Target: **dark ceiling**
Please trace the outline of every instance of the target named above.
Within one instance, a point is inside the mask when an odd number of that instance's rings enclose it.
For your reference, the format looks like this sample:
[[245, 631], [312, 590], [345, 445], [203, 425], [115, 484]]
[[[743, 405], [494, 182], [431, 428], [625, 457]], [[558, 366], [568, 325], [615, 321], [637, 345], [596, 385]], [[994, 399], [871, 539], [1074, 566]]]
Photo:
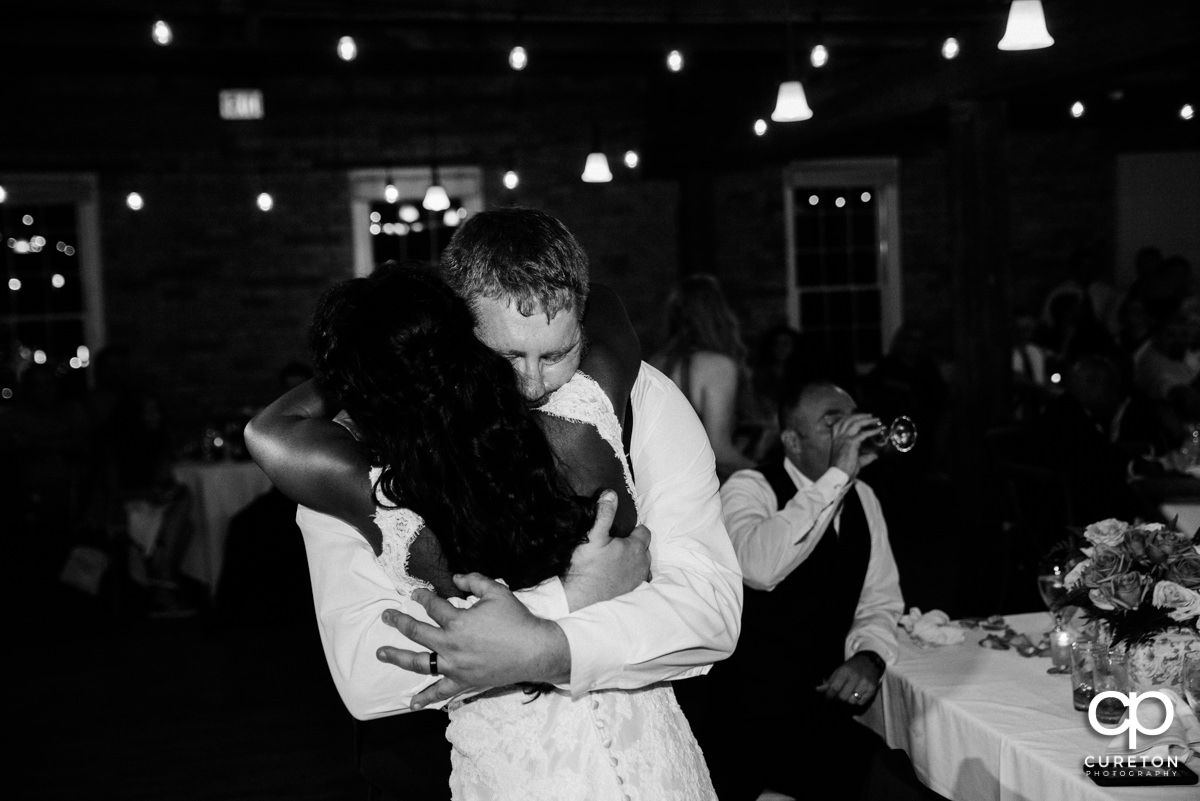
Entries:
[[[72, 3], [44, 0], [8, 10], [0, 38], [4, 59], [20, 72], [33, 70], [52, 84], [78, 73], [217, 75], [228, 81], [277, 75], [299, 78], [357, 74], [440, 81], [438, 92], [493, 93], [518, 84], [527, 102], [553, 102], [569, 86], [596, 84], [599, 103], [619, 102], [622, 94], [645, 115], [648, 139], [676, 143], [685, 132], [702, 132], [728, 149], [749, 137], [754, 119], [769, 115], [791, 43], [816, 117], [808, 122], [777, 126], [777, 147], [802, 139], [814, 147], [905, 125], [957, 101], [1007, 99], [1011, 119], [1036, 125], [1041, 118], [1066, 125], [1068, 105], [1077, 98], [1090, 104], [1089, 121], [1129, 130], [1175, 126], [1172, 147], [1196, 137], [1194, 126], [1179, 126], [1178, 107], [1198, 99], [1198, 0], [1044, 0], [1047, 23], [1056, 45], [1043, 51], [1001, 52], [994, 46], [1004, 32], [1008, 0], [828, 0], [821, 2], [770, 0], [574, 0], [492, 3], [455, 0], [102, 0]], [[172, 23], [176, 41], [167, 49], [150, 42], [150, 23], [161, 13]], [[346, 32], [357, 38], [360, 58], [347, 65], [334, 57], [334, 42]], [[519, 40], [530, 52], [529, 68], [518, 74], [507, 69], [507, 50]], [[820, 40], [831, 50], [830, 62], [818, 71], [807, 66], [807, 49]], [[663, 59], [672, 46], [685, 53], [685, 68], [680, 74], [668, 73]], [[940, 58], [940, 43], [955, 35], [963, 50], [953, 62]]]

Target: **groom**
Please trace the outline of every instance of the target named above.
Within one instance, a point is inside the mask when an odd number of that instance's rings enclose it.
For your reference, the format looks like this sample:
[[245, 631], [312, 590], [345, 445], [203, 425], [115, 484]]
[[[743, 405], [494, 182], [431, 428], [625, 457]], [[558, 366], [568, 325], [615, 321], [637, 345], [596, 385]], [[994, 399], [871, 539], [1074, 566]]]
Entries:
[[[455, 696], [519, 682], [552, 683], [577, 696], [592, 690], [640, 688], [660, 681], [700, 675], [731, 653], [739, 633], [742, 598], [741, 574], [721, 517], [713, 455], [702, 426], [687, 400], [663, 374], [641, 363], [628, 396], [631, 424], [625, 434], [643, 522], [650, 530], [651, 581], [625, 575], [628, 540], [595, 537], [577, 551], [566, 583], [555, 580], [517, 595], [478, 573], [456, 579], [459, 588], [481, 600], [469, 609], [459, 609], [430, 593], [416, 591], [411, 602], [397, 600], [352, 531], [341, 538], [328, 520], [310, 528], [301, 514], [322, 637], [334, 681], [355, 718], [365, 720], [441, 704]], [[447, 280], [474, 308], [479, 338], [512, 363], [530, 405], [538, 406], [576, 373], [586, 346], [581, 321], [589, 287], [587, 257], [561, 221], [532, 209], [503, 209], [476, 214], [458, 229], [442, 258]], [[437, 653], [437, 675], [432, 675], [430, 650]], [[347, 569], [360, 580], [347, 583]], [[414, 684], [413, 673], [428, 677]]]

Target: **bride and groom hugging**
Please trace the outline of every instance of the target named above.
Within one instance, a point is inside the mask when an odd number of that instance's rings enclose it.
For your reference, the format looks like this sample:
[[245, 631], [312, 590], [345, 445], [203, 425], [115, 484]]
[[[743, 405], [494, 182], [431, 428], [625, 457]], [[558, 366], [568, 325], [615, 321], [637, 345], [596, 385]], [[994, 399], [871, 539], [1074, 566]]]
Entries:
[[297, 519], [305, 538], [320, 634], [335, 685], [353, 717], [366, 720], [429, 707], [448, 711], [452, 793], [455, 799], [715, 799], [707, 767], [669, 682], [698, 675], [731, 653], [739, 635], [742, 577], [722, 520], [713, 452], [692, 406], [669, 379], [642, 362], [636, 336], [615, 293], [588, 282], [587, 257], [561, 221], [532, 209], [504, 209], [476, 214], [457, 230], [442, 257], [441, 277], [419, 268], [392, 265], [333, 287], [320, 302], [309, 333], [317, 380], [294, 389], [263, 410], [246, 429], [250, 452], [281, 490], [300, 504]]

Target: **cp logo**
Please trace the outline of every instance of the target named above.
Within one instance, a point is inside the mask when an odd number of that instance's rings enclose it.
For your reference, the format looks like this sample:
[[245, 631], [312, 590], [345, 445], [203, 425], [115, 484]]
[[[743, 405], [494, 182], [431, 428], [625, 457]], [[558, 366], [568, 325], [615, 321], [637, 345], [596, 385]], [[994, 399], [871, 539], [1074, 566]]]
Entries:
[[[1088, 720], [1093, 729], [1100, 734], [1116, 735], [1128, 730], [1129, 734], [1128, 740], [1130, 750], [1135, 750], [1138, 732], [1153, 736], [1165, 732], [1172, 722], [1175, 712], [1173, 703], [1168, 696], [1159, 691], [1150, 691], [1142, 693], [1132, 692], [1127, 695], [1117, 691], [1109, 690], [1097, 694], [1092, 700], [1088, 709]], [[1121, 701], [1129, 710], [1129, 714], [1115, 727], [1110, 728], [1102, 725], [1097, 718], [1097, 708], [1100, 702], [1108, 698], [1113, 698]], [[1145, 700], [1151, 698], [1158, 700], [1165, 709], [1165, 719], [1158, 728], [1146, 728], [1142, 726], [1138, 713], [1138, 707]]]

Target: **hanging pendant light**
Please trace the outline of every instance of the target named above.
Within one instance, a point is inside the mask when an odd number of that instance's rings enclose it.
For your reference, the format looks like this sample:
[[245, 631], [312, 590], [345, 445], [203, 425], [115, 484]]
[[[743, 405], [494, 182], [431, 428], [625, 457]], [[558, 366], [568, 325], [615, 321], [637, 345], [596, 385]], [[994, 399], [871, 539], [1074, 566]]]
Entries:
[[436, 164], [432, 168], [432, 182], [426, 191], [422, 204], [424, 209], [435, 212], [444, 211], [450, 207], [451, 203], [447, 192], [444, 187], [440, 184], [438, 170]]
[[593, 151], [587, 157], [584, 170], [581, 177], [584, 182], [593, 183], [602, 183], [611, 182], [613, 177], [605, 154], [598, 151]]
[[1046, 48], [1054, 45], [1054, 40], [1047, 31], [1043, 7], [1040, 0], [1012, 0], [1009, 12], [1005, 34], [998, 44], [998, 49], [1009, 51], [1029, 50]]
[[778, 122], [791, 122], [807, 120], [813, 118], [813, 112], [808, 103], [804, 89], [799, 79], [794, 54], [791, 20], [789, 18], [786, 29], [786, 41], [787, 77], [779, 86], [776, 105], [771, 115], [772, 120]]
[[586, 161], [584, 170], [581, 177], [584, 182], [591, 183], [602, 183], [611, 182], [613, 178], [607, 158], [601, 149], [599, 133], [597, 124], [593, 121], [592, 130], [592, 146]]
[[771, 115], [772, 120], [778, 122], [801, 121], [813, 118], [813, 113], [808, 104], [802, 84], [798, 80], [781, 82], [778, 93], [776, 106]]

